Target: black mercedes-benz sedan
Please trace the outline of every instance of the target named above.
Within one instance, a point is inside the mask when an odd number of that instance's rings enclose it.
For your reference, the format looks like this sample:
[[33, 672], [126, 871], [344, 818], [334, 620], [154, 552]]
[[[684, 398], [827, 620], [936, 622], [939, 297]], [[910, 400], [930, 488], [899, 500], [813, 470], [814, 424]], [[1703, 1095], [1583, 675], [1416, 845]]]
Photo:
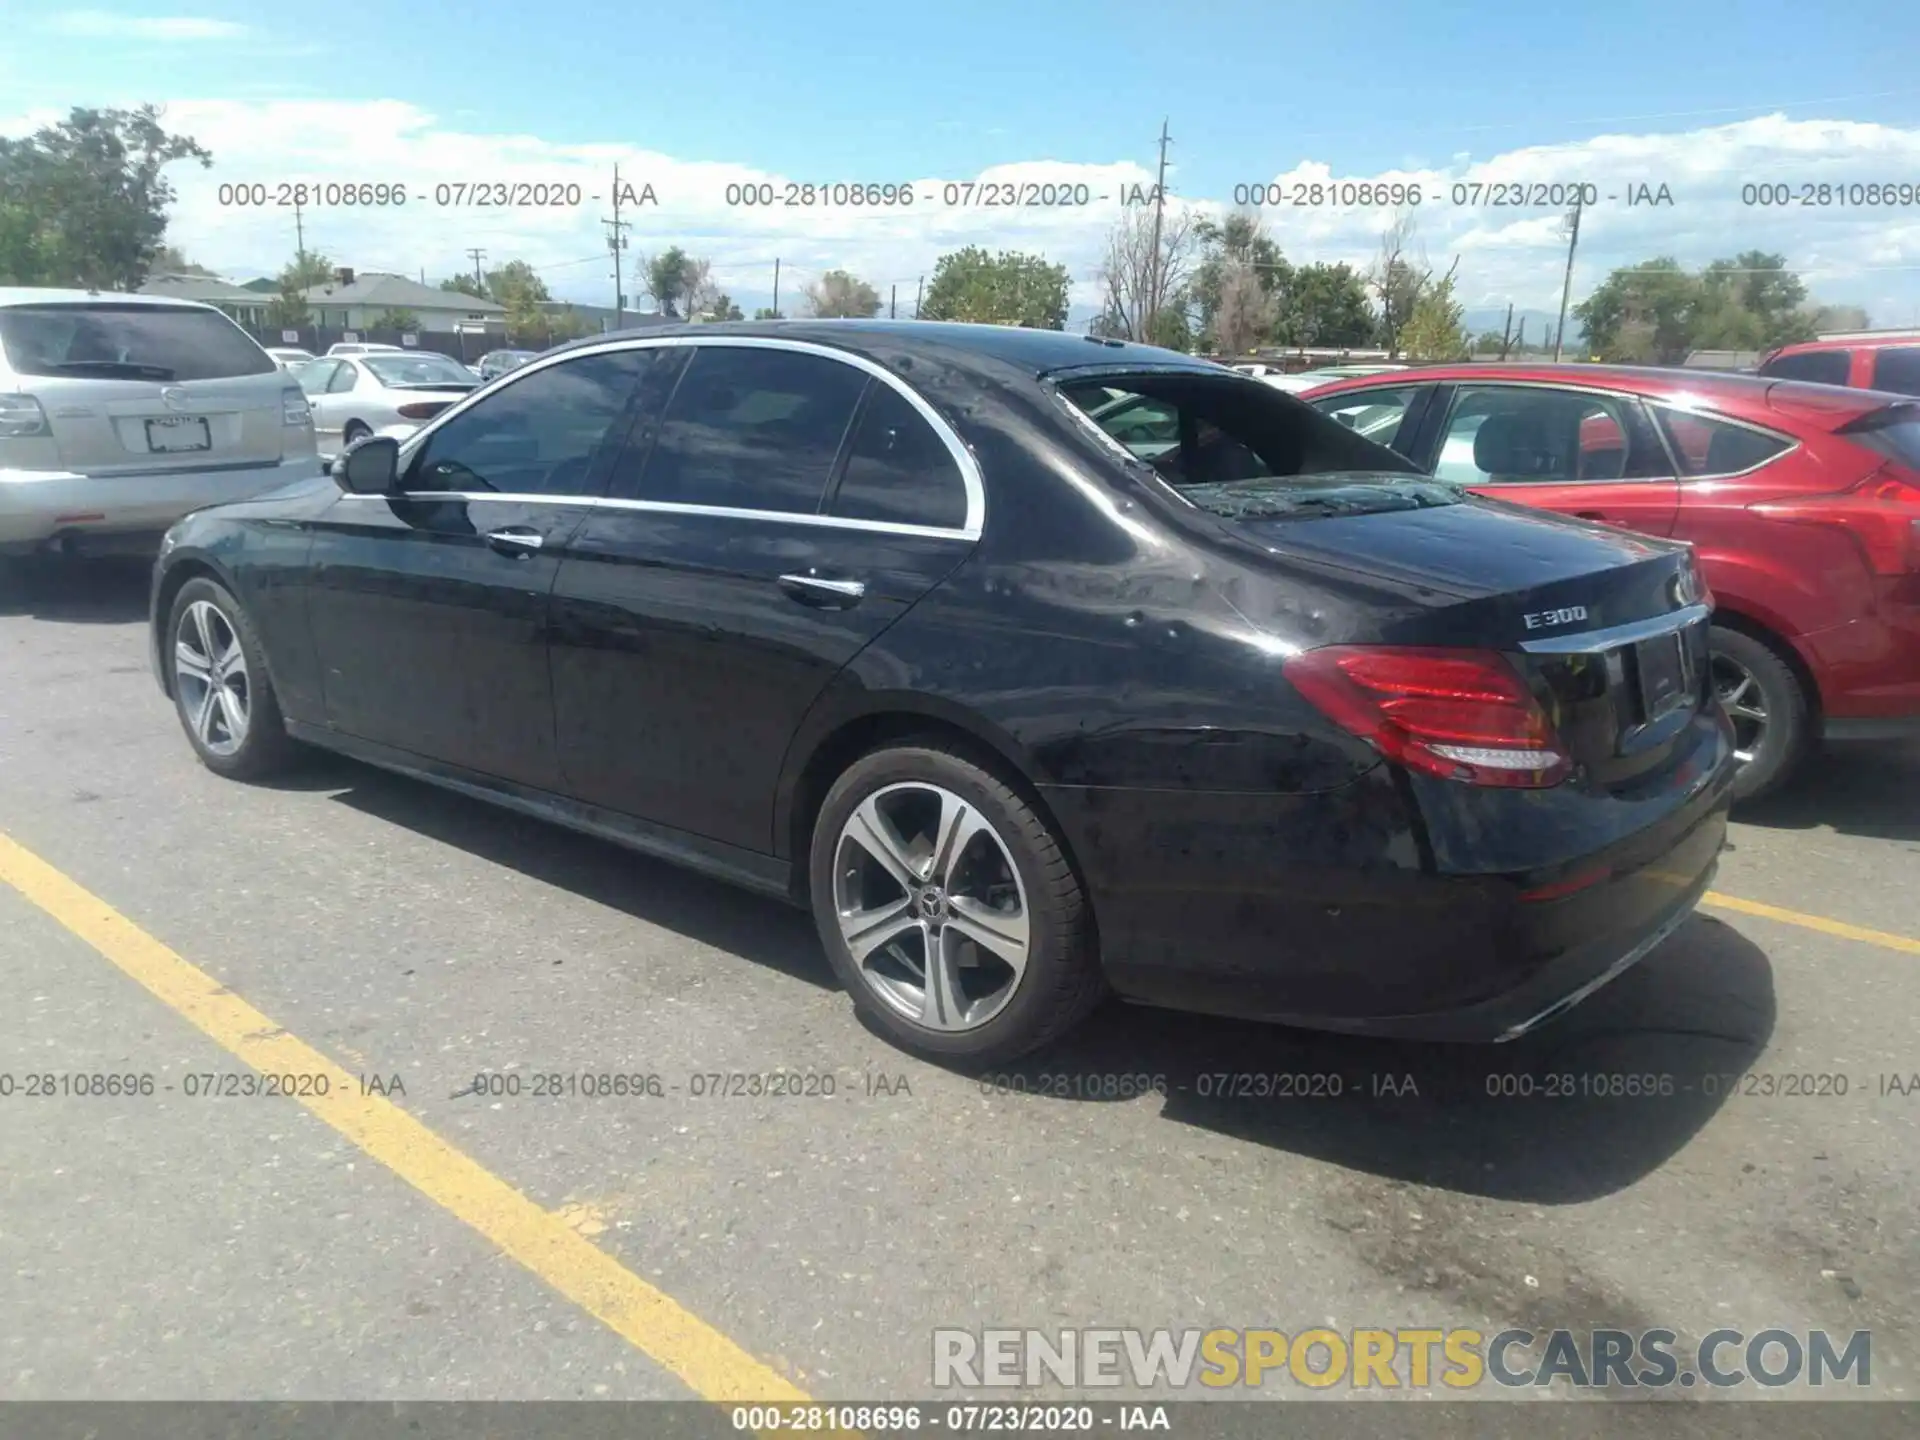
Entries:
[[810, 907], [827, 954], [860, 1009], [899, 1045], [958, 1060], [999, 1061], [1057, 1038], [1106, 995], [1361, 1034], [1501, 1042], [1529, 1031], [1620, 973], [1678, 927], [1710, 882], [1723, 842], [1733, 765], [1729, 735], [1706, 685], [1707, 596], [1685, 546], [1468, 496], [1263, 382], [1171, 351], [1055, 332], [911, 322], [823, 321], [707, 325], [600, 337], [548, 352], [448, 409], [404, 441], [365, 439], [316, 480], [188, 516], [165, 538], [151, 597], [155, 667], [201, 760], [221, 776], [260, 778], [313, 744], [574, 827]]

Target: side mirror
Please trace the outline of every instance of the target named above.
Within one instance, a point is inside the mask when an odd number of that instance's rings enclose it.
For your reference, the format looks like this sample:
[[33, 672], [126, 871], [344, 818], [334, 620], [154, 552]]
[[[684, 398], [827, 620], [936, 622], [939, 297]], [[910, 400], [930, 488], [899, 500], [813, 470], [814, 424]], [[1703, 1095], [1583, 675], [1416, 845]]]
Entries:
[[335, 458], [330, 468], [331, 475], [343, 490], [356, 494], [386, 494], [394, 489], [398, 474], [398, 441], [392, 437], [371, 436], [362, 439]]

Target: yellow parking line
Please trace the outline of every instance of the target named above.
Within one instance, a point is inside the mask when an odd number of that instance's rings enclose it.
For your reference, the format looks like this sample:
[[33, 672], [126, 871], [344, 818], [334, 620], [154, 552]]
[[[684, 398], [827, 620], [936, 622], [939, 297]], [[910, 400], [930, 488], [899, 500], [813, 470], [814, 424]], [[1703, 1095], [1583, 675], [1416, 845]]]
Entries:
[[310, 1112], [686, 1383], [693, 1391], [713, 1402], [807, 1401], [806, 1393], [589, 1242], [564, 1218], [549, 1213], [384, 1097], [360, 1094], [358, 1078], [292, 1035], [97, 897], [4, 834], [0, 834], [0, 878], [241, 1061], [263, 1074], [326, 1075], [326, 1094], [298, 1099]]
[[1907, 954], [1920, 956], [1920, 940], [1892, 933], [1859, 926], [1819, 916], [1714, 892], [1707, 892], [1700, 903], [1812, 930], [1837, 937], [1874, 945]]

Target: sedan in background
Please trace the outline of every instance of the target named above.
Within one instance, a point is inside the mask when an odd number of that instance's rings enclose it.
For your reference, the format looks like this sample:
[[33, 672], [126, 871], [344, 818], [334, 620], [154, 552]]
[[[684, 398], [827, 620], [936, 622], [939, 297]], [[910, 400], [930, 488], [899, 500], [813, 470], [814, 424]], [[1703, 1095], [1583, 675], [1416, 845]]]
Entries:
[[482, 379], [490, 381], [524, 364], [539, 352], [525, 350], [503, 349], [489, 352], [480, 358], [473, 368]]
[[1485, 501], [1422, 477], [1406, 461], [1256, 380], [1165, 349], [1013, 327], [838, 320], [689, 326], [586, 341], [545, 353], [396, 443], [367, 439], [309, 485], [190, 517], [172, 530], [154, 574], [152, 658], [190, 746], [217, 775], [268, 776], [304, 741], [623, 843], [809, 908], [836, 974], [870, 1023], [905, 1048], [970, 1064], [1009, 1059], [1064, 1035], [1106, 995], [1363, 1034], [1502, 1042], [1530, 1032], [1622, 973], [1681, 925], [1711, 881], [1724, 842], [1733, 764], [1729, 732], [1705, 685], [1708, 610], [1688, 547]]
[[329, 357], [360, 355], [372, 353], [413, 353], [400, 346], [370, 342], [340, 342], [329, 347], [327, 353]]
[[272, 358], [281, 370], [290, 374], [295, 373], [316, 358], [311, 352], [299, 347], [267, 347], [266, 353]]
[[435, 352], [391, 351], [345, 357], [323, 356], [302, 369], [296, 377], [313, 410], [315, 429], [321, 454], [332, 455], [377, 432], [400, 439], [481, 385], [480, 379], [459, 362]]
[[1717, 605], [1712, 635], [1714, 684], [1736, 730], [1741, 797], [1758, 796], [1783, 784], [1816, 740], [1874, 740], [1920, 735], [1920, 405], [1903, 396], [1754, 376], [1597, 366], [1455, 366], [1341, 382], [1311, 393], [1308, 403], [1365, 437], [1390, 444], [1437, 479], [1477, 493], [1694, 544]]

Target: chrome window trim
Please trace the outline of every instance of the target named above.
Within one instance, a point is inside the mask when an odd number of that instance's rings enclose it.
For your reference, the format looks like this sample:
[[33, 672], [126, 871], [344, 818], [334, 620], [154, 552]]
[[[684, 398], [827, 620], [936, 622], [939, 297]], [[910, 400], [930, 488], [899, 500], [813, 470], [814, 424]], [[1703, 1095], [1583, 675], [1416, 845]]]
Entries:
[[449, 501], [470, 502], [486, 501], [526, 506], [544, 505], [577, 507], [584, 509], [707, 516], [929, 538], [974, 541], [979, 536], [959, 529], [842, 517], [811, 512], [789, 512], [581, 495], [483, 491], [407, 491], [382, 494], [343, 492], [339, 499], [389, 502], [401, 500], [424, 504]]
[[1664, 634], [1674, 633], [1710, 619], [1711, 609], [1705, 603], [1695, 603], [1665, 614], [1592, 631], [1519, 641], [1519, 648], [1526, 653], [1555, 655], [1600, 653], [1620, 648]]
[[[535, 497], [563, 503], [783, 521], [879, 532], [978, 540], [985, 526], [985, 483], [976, 457], [949, 424], [911, 385], [875, 360], [820, 343], [763, 336], [681, 335], [613, 339], [534, 359], [486, 383], [434, 417], [400, 444], [399, 467], [403, 473], [433, 433], [478, 401], [547, 367], [590, 356], [644, 349], [722, 347], [777, 350], [810, 355], [847, 365], [890, 386], [930, 425], [957, 465], [966, 497], [966, 519], [960, 527], [924, 526], [895, 522], [863, 521], [809, 512], [758, 511], [743, 508], [593, 497]], [[450, 492], [404, 491], [395, 493], [406, 498], [454, 498]], [[465, 498], [499, 499], [507, 497], [481, 491]]]

